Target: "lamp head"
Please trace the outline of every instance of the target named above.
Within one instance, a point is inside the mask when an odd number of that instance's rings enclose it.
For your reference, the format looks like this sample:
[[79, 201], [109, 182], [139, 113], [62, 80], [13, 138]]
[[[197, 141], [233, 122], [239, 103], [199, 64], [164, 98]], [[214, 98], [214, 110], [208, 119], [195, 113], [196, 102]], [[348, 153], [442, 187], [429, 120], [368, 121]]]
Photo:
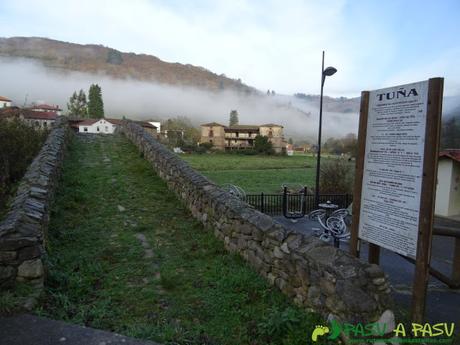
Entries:
[[327, 67], [323, 72], [323, 76], [331, 76], [337, 72], [337, 69], [333, 67]]

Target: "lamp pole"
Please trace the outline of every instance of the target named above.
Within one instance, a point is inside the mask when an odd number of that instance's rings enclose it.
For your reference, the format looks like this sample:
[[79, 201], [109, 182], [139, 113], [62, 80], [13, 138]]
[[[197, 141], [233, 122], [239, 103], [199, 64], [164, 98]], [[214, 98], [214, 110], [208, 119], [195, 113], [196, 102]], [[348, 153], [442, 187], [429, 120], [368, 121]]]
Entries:
[[321, 145], [322, 123], [322, 118], [323, 96], [323, 89], [326, 76], [331, 76], [338, 71], [333, 67], [328, 67], [324, 70], [324, 59], [325, 53], [323, 50], [322, 55], [322, 61], [321, 84], [320, 102], [319, 117], [319, 128], [318, 133], [317, 156], [316, 174], [315, 197], [315, 205], [318, 206], [319, 204], [319, 190], [320, 172], [321, 150]]

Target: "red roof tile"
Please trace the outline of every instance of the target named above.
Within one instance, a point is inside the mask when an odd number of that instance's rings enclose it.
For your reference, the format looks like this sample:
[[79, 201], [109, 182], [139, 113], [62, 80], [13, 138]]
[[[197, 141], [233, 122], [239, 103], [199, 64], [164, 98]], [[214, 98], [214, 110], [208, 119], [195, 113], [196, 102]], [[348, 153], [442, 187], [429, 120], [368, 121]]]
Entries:
[[75, 120], [72, 121], [77, 122], [77, 124], [78, 126], [83, 125], [89, 126], [101, 120], [104, 120], [112, 124], [113, 125], [119, 125], [121, 124], [123, 120], [119, 119], [104, 118], [96, 119], [90, 118], [92, 119], [82, 119], [81, 121]]
[[24, 118], [28, 119], [47, 120], [54, 120], [59, 116], [55, 113], [57, 112], [36, 111], [32, 111], [28, 110], [30, 111], [23, 111]]
[[40, 109], [47, 110], [58, 111], [63, 110], [58, 107], [60, 106], [53, 106], [46, 104], [41, 104], [39, 105], [35, 105], [30, 108], [31, 109]]
[[1, 96], [0, 97], [0, 101], [9, 102], [13, 102], [11, 100], [5, 97]]
[[78, 122], [77, 125], [80, 126], [89, 126], [99, 121], [101, 119], [85, 119], [83, 120]]
[[458, 162], [460, 162], [460, 149], [446, 149], [448, 150], [441, 151], [439, 154], [439, 158], [449, 158], [454, 160]]

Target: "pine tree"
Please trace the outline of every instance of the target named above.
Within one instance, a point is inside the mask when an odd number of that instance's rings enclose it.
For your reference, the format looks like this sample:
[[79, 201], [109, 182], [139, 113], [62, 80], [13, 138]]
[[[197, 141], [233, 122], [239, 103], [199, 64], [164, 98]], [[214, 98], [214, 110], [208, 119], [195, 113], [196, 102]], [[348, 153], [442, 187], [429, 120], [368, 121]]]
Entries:
[[79, 117], [87, 117], [87, 101], [85, 92], [81, 89], [78, 94], [77, 94], [76, 90], [70, 98], [68, 103], [67, 104], [68, 111], [69, 115], [71, 115]]
[[237, 110], [232, 110], [230, 113], [229, 126], [231, 126], [238, 125], [239, 123], [238, 114]]
[[88, 104], [88, 114], [90, 118], [103, 118], [104, 116], [104, 109], [103, 105], [102, 94], [100, 86], [97, 84], [93, 84], [90, 86], [88, 98], [89, 99]]

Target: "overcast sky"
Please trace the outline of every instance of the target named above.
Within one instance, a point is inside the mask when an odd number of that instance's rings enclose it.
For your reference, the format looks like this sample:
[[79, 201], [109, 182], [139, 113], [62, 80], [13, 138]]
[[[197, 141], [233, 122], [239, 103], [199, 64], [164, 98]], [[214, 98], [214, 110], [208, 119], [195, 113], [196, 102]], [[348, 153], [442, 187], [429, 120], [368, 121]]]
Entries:
[[387, 0], [383, 1], [361, 0], [284, 1], [214, 0], [151, 0], [109, 1], [87, 0], [72, 1], [60, 0], [0, 0], [0, 37], [38, 36], [85, 44], [89, 43], [106, 45], [125, 52], [152, 54], [168, 62], [189, 63], [202, 66], [218, 74], [223, 73], [232, 78], [241, 78], [244, 82], [261, 90], [273, 89], [278, 93], [291, 94], [297, 92], [319, 94], [321, 67], [321, 51], [326, 50], [326, 65], [337, 67], [338, 73], [327, 80], [325, 93], [334, 96], [359, 96], [360, 90], [369, 90], [441, 76], [446, 78], [445, 95], [460, 95], [460, 24], [460, 0]]

